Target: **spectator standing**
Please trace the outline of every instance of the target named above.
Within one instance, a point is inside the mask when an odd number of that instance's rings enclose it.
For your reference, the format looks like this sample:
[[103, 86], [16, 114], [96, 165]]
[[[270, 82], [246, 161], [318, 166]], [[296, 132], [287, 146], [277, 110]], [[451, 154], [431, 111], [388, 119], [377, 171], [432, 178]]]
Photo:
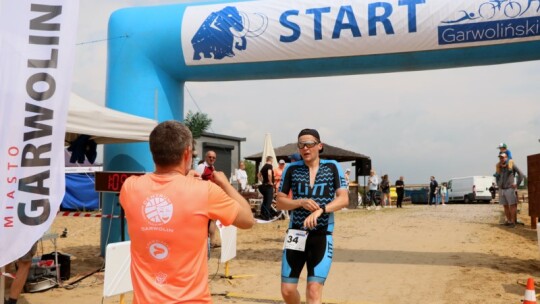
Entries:
[[404, 182], [404, 178], [405, 177], [401, 176], [400, 177], [395, 183], [396, 190], [397, 196], [397, 203], [396, 207], [398, 208], [402, 208], [402, 204], [404, 196], [404, 189], [405, 185]]
[[345, 172], [345, 181], [347, 185], [347, 189], [348, 189], [350, 181], [350, 177], [351, 169], [349, 168], [347, 168]]
[[494, 202], [496, 197], [496, 193], [498, 189], [498, 188], [495, 182], [494, 181], [489, 189], [490, 194], [491, 192], [492, 202], [491, 200], [492, 204]]
[[262, 183], [258, 189], [263, 197], [263, 201], [261, 207], [261, 220], [270, 220], [274, 215], [271, 208], [272, 203], [274, 194], [274, 175], [272, 163], [274, 158], [271, 156], [266, 156], [266, 162], [261, 169], [259, 173], [262, 179]]
[[196, 171], [200, 176], [203, 180], [211, 180], [212, 176], [212, 174], [215, 169], [214, 165], [216, 161], [216, 157], [217, 157], [215, 152], [211, 150], [210, 150], [206, 152], [204, 162], [198, 165]]
[[381, 192], [382, 192], [381, 197], [381, 206], [383, 207], [390, 206], [391, 208], [390, 188], [390, 184], [389, 179], [387, 174], [383, 175], [382, 180], [380, 184]]
[[369, 198], [370, 204], [369, 202], [368, 211], [370, 208], [370, 206], [376, 205], [377, 209], [379, 209], [379, 204], [376, 198], [376, 194], [379, 186], [379, 179], [374, 170], [370, 170], [370, 175], [368, 179]]
[[[333, 256], [333, 247], [334, 213], [348, 205], [348, 195], [343, 172], [339, 164], [333, 160], [320, 160], [319, 155], [323, 150], [323, 145], [320, 140], [319, 133], [313, 129], [305, 129], [299, 132], [297, 145], [304, 161], [295, 162], [286, 167], [280, 191], [277, 195], [277, 207], [282, 210], [291, 210], [289, 225], [283, 251], [281, 275], [281, 292], [285, 303], [300, 304], [301, 298], [298, 289], [299, 277], [305, 265], [307, 269], [306, 303], [322, 303], [322, 293], [324, 284], [329, 272]], [[289, 189], [293, 191], [293, 199], [288, 198]]]
[[155, 166], [155, 172], [139, 176], [130, 176], [123, 184], [120, 194], [120, 202], [125, 212], [131, 244], [130, 248], [131, 260], [130, 270], [133, 287], [133, 303], [212, 303], [208, 284], [207, 245], [207, 229], [209, 220], [219, 220], [225, 225], [233, 225], [244, 230], [253, 226], [254, 221], [250, 206], [231, 184], [223, 172], [213, 171], [211, 179], [214, 182], [207, 182], [195, 177], [195, 171], [190, 171], [192, 160], [192, 135], [188, 128], [178, 121], [166, 121], [157, 125], [151, 133], [149, 139], [149, 144]]
[[[496, 179], [499, 190], [499, 204], [503, 205], [506, 219], [505, 226], [512, 228], [514, 228], [516, 224], [517, 214], [517, 199], [516, 190], [518, 186], [524, 180], [524, 176], [520, 169], [513, 163], [513, 160], [508, 160], [507, 156], [504, 152], [499, 155], [499, 161], [496, 165]], [[515, 181], [515, 175], [517, 175], [517, 181]]]
[[447, 190], [447, 185], [446, 183], [442, 183], [439, 190], [440, 194], [441, 202], [443, 206], [445, 206]]
[[245, 165], [244, 161], [241, 161], [239, 164], [239, 168], [237, 169], [235, 173], [236, 179], [238, 183], [239, 189], [239, 191], [243, 192], [246, 191], [247, 184], [248, 180], [248, 176], [246, 171], [245, 170]]
[[282, 174], [286, 164], [285, 160], [281, 159], [278, 163], [278, 168], [274, 169], [274, 193], [277, 193], [279, 189], [280, 183], [282, 178]]
[[435, 206], [436, 202], [436, 194], [438, 190], [438, 184], [434, 176], [432, 176], [430, 177], [429, 194], [429, 199], [428, 204], [431, 206], [433, 203]]

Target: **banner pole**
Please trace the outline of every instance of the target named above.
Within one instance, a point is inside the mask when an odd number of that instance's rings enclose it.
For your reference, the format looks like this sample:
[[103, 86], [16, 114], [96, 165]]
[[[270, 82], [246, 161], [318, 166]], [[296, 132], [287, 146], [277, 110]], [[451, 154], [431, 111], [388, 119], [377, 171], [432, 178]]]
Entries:
[[229, 278], [229, 261], [225, 262], [225, 277], [228, 278]]

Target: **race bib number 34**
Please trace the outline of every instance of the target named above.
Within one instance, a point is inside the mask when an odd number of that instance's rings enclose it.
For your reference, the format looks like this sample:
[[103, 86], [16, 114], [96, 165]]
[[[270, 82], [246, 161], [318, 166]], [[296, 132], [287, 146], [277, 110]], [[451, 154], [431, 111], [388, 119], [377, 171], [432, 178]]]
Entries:
[[289, 229], [285, 238], [284, 244], [284, 248], [287, 249], [295, 250], [300, 251], [305, 251], [306, 240], [308, 235], [308, 232], [303, 230]]

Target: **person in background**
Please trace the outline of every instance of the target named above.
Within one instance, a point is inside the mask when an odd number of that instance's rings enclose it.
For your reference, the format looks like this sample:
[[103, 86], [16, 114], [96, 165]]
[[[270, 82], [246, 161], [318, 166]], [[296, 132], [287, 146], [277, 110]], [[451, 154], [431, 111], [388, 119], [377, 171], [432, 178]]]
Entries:
[[492, 199], [491, 202], [492, 203], [494, 202], [496, 197], [496, 193], [498, 189], [496, 184], [494, 181], [489, 189], [489, 191], [491, 194]]
[[[286, 304], [300, 304], [301, 298], [298, 289], [298, 281], [305, 265], [307, 269], [306, 303], [322, 303], [322, 293], [324, 284], [329, 272], [333, 255], [333, 248], [334, 212], [340, 210], [348, 205], [349, 199], [343, 172], [340, 165], [335, 160], [322, 160], [319, 156], [323, 149], [319, 134], [315, 129], [304, 129], [299, 132], [297, 145], [303, 161], [294, 162], [287, 166], [283, 174], [283, 178], [277, 198], [277, 207], [282, 210], [291, 210], [289, 226], [285, 240], [282, 258], [281, 279], [281, 293]], [[289, 199], [288, 194], [291, 189], [294, 197]]]
[[290, 162], [294, 162], [301, 161], [302, 159], [300, 154], [299, 153], [295, 153], [289, 156]]
[[198, 165], [196, 171], [200, 176], [203, 180], [210, 180], [212, 176], [212, 174], [215, 169], [214, 165], [216, 161], [216, 154], [214, 151], [210, 150], [206, 152], [204, 162]]
[[133, 289], [133, 303], [212, 303], [208, 282], [207, 241], [208, 236], [207, 229], [209, 220], [218, 220], [225, 225], [233, 225], [241, 229], [251, 228], [255, 223], [249, 203], [237, 192], [223, 172], [213, 171], [210, 183], [197, 178], [195, 171], [190, 170], [192, 163], [192, 136], [190, 130], [180, 122], [170, 120], [158, 124], [151, 133], [149, 139], [150, 149], [155, 166], [155, 172], [139, 176], [132, 176], [126, 179], [121, 189], [119, 201], [125, 211], [131, 243], [130, 248], [131, 261], [130, 270]]
[[246, 189], [247, 184], [248, 180], [248, 176], [246, 171], [245, 170], [245, 164], [242, 160], [239, 164], [239, 168], [237, 169], [235, 173], [236, 179], [238, 183], [239, 191], [244, 192]]
[[396, 207], [398, 208], [402, 208], [402, 204], [404, 196], [404, 189], [405, 185], [404, 182], [404, 178], [405, 177], [401, 176], [400, 177], [395, 183], [397, 198], [397, 203]]
[[[504, 207], [506, 221], [504, 225], [514, 229], [517, 221], [517, 205], [518, 199], [516, 193], [517, 188], [523, 180], [524, 176], [520, 169], [513, 163], [513, 160], [508, 160], [506, 153], [499, 153], [499, 161], [496, 165], [496, 174], [495, 174], [497, 185], [499, 189], [499, 204]], [[516, 174], [518, 178], [514, 178]]]
[[381, 192], [381, 205], [383, 208], [389, 206], [391, 207], [390, 188], [389, 176], [386, 174], [382, 176], [382, 180], [380, 184]]
[[274, 176], [272, 163], [274, 158], [271, 156], [266, 156], [266, 162], [261, 169], [259, 173], [262, 180], [262, 184], [257, 188], [263, 197], [263, 201], [261, 207], [261, 220], [269, 220], [273, 218], [274, 214], [271, 205], [273, 201], [274, 193]]
[[[22, 292], [26, 283], [31, 267], [32, 263], [32, 259], [35, 254], [37, 250], [37, 241], [26, 254], [19, 258], [16, 262], [17, 268], [14, 279], [10, 287], [9, 295], [7, 299], [4, 299], [4, 304], [16, 304], [20, 295]], [[0, 286], [0, 288], [4, 288], [4, 286]]]
[[497, 148], [499, 149], [499, 153], [505, 153], [507, 155], [507, 159], [510, 160], [512, 160], [512, 154], [508, 147], [506, 143], [500, 143]]
[[[217, 157], [215, 151], [210, 150], [206, 152], [204, 162], [198, 165], [196, 171], [199, 176], [204, 180], [208, 180], [212, 181], [213, 176], [213, 172], [216, 170], [214, 165], [216, 161]], [[208, 229], [209, 235], [209, 239], [211, 248], [216, 248], [220, 247], [220, 242], [217, 230], [218, 229], [215, 221], [210, 221]]]
[[278, 163], [278, 167], [275, 169], [274, 170], [274, 193], [277, 193], [279, 189], [280, 183], [282, 178], [282, 174], [286, 164], [285, 160], [281, 159]]
[[370, 202], [368, 207], [366, 208], [369, 210], [371, 205], [376, 204], [376, 209], [379, 209], [379, 203], [376, 198], [376, 194], [379, 186], [379, 179], [374, 170], [370, 170], [370, 175], [368, 179], [369, 199]]
[[351, 170], [352, 169], [348, 168], [345, 171], [345, 179], [347, 186], [348, 189], [350, 181], [350, 176]]
[[429, 199], [428, 204], [431, 206], [433, 203], [435, 206], [436, 202], [436, 196], [438, 189], [438, 183], [433, 175], [430, 177], [429, 194]]
[[440, 197], [442, 206], [445, 206], [447, 189], [447, 185], [446, 183], [442, 183], [439, 190], [440, 194]]

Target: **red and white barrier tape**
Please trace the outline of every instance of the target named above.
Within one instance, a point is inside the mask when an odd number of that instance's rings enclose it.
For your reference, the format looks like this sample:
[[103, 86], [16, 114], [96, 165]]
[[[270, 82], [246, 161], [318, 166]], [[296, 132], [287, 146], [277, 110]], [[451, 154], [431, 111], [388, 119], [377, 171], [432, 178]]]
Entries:
[[15, 279], [15, 275], [14, 275], [10, 273], [2, 272], [1, 275], [12, 279]]
[[88, 217], [107, 218], [120, 218], [120, 216], [118, 215], [105, 215], [96, 213], [82, 212], [61, 211], [60, 211], [57, 215], [60, 216], [80, 217]]

